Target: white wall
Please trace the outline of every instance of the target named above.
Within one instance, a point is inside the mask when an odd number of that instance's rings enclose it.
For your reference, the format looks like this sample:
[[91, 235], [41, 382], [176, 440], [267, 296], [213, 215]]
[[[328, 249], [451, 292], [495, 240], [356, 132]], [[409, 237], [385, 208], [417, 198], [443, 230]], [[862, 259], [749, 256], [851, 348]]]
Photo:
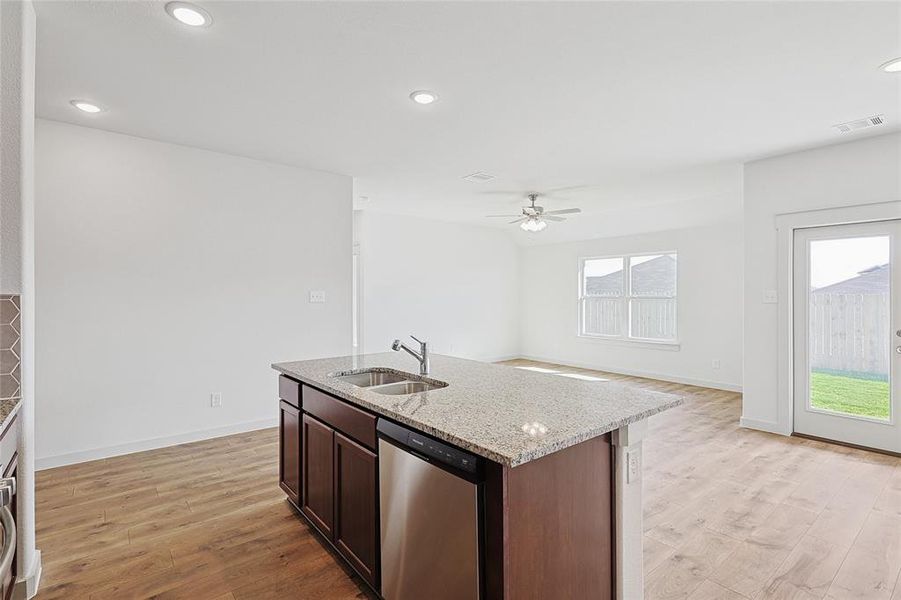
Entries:
[[[742, 256], [741, 225], [735, 222], [727, 222], [713, 227], [691, 228], [534, 247], [524, 250], [521, 275], [522, 317], [521, 343], [523, 356], [547, 361], [728, 389], [739, 389], [742, 383], [741, 351], [742, 341]], [[678, 251], [678, 323], [680, 347], [678, 351], [629, 342], [578, 338], [578, 258], [583, 257], [666, 251]], [[720, 360], [720, 369], [712, 368], [712, 360]]]
[[[347, 177], [278, 165], [39, 119], [37, 129], [37, 332], [37, 456], [42, 467], [276, 423], [275, 374], [269, 367], [270, 362], [351, 353], [352, 180]], [[309, 304], [307, 294], [313, 289], [327, 292], [327, 304]], [[223, 407], [210, 408], [210, 392], [223, 393]]]
[[518, 287], [518, 248], [509, 233], [494, 229], [358, 210], [357, 233], [363, 268], [363, 343], [365, 352], [386, 352], [394, 338], [406, 339], [409, 334], [429, 340], [434, 352], [482, 360], [496, 360], [518, 355], [519, 308]]
[[746, 164], [744, 180], [745, 303], [744, 365], [745, 380], [742, 424], [760, 429], [790, 433], [790, 428], [779, 409], [777, 379], [777, 304], [763, 304], [764, 291], [777, 289], [777, 232], [775, 228], [775, 215], [780, 214], [901, 200], [901, 134], [895, 133], [776, 157]]
[[34, 249], [34, 128], [36, 34], [36, 17], [32, 3], [27, 0], [21, 2], [0, 2], [0, 118], [0, 293], [21, 294], [20, 391], [22, 400], [18, 415], [19, 437], [17, 476], [17, 553], [19, 564], [16, 597], [32, 597], [36, 592], [41, 572], [40, 552], [35, 549], [34, 478], [35, 462], [35, 314]]

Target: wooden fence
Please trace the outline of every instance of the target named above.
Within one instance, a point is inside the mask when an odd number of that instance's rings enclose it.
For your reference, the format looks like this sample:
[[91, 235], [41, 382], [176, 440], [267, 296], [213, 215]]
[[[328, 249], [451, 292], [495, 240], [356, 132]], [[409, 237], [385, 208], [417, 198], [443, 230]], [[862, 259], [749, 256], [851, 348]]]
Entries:
[[876, 376], [886, 376], [889, 370], [890, 350], [890, 314], [888, 293], [870, 294], [812, 293], [809, 299], [809, 332], [810, 364], [812, 369], [869, 374]]
[[[651, 339], [676, 339], [676, 308], [677, 300], [673, 299], [632, 299], [630, 315], [632, 337]], [[597, 297], [585, 297], [583, 301], [583, 333], [589, 335], [626, 335], [622, 330], [624, 304], [621, 298]]]

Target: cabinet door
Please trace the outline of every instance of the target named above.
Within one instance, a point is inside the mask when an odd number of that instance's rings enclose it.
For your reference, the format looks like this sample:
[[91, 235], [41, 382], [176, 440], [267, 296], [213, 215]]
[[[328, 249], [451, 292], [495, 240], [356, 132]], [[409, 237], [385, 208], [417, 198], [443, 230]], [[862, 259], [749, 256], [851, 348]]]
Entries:
[[332, 538], [334, 506], [334, 430], [305, 413], [302, 416], [302, 432], [301, 436], [303, 452], [302, 468], [302, 510], [327, 538]]
[[279, 468], [280, 487], [284, 490], [290, 500], [296, 505], [300, 503], [301, 449], [301, 433], [300, 410], [285, 401], [280, 401], [280, 445]]
[[374, 453], [339, 433], [335, 433], [334, 445], [335, 451], [335, 515], [334, 542], [339, 551], [372, 586], [377, 586], [377, 528], [376, 501], [377, 458]]

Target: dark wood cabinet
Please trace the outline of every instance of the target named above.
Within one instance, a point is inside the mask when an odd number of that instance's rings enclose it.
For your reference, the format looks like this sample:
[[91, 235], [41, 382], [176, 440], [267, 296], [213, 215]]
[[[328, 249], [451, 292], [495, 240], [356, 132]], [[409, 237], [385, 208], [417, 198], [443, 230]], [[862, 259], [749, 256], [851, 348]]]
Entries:
[[372, 449], [376, 449], [376, 424], [377, 418], [372, 414], [355, 407], [346, 402], [304, 384], [303, 389], [303, 411], [311, 414], [321, 421], [328, 424], [336, 430]]
[[[535, 598], [611, 600], [615, 595], [614, 451], [609, 433], [514, 467], [486, 460], [479, 472], [480, 547], [478, 556], [483, 570], [481, 598], [488, 600]], [[362, 579], [379, 595], [382, 576], [379, 536], [379, 475], [377, 415], [327, 392], [283, 376], [279, 380], [281, 421], [280, 442], [280, 483], [303, 517]]]
[[375, 590], [379, 589], [379, 567], [378, 460], [376, 452], [376, 416], [343, 400], [284, 376], [279, 377], [280, 414], [280, 486], [302, 515], [317, 529], [356, 572]]
[[278, 381], [279, 398], [291, 405], [298, 408], [301, 408], [301, 384], [296, 381], [285, 376], [280, 375]]
[[284, 401], [280, 401], [280, 425], [279, 432], [280, 436], [279, 453], [279, 485], [285, 492], [290, 500], [296, 505], [300, 505], [301, 491], [301, 410]]
[[377, 455], [361, 445], [338, 433], [334, 433], [334, 470], [335, 502], [334, 541], [338, 550], [372, 586], [376, 586], [378, 548], [376, 483], [377, 475]]
[[486, 595], [487, 600], [530, 598], [579, 599], [610, 600], [615, 597], [614, 576], [614, 551], [615, 529], [614, 512], [613, 451], [610, 434], [605, 434], [516, 467], [488, 463], [485, 486], [485, 549]]
[[334, 519], [334, 429], [305, 413], [302, 416], [302, 491], [301, 510], [326, 537], [332, 538]]

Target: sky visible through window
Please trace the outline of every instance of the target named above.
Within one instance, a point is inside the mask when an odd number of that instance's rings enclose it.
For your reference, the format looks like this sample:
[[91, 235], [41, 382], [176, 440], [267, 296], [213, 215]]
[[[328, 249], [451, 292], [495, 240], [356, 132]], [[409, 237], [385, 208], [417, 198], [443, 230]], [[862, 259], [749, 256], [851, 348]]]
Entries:
[[888, 236], [875, 236], [828, 240], [816, 240], [811, 242], [810, 255], [810, 286], [816, 289], [853, 278], [866, 269], [888, 263], [890, 247]]
[[608, 258], [606, 259], [596, 259], [586, 260], [584, 264], [584, 275], [587, 277], [599, 277], [622, 271], [623, 265], [623, 258]]
[[[604, 259], [591, 259], [585, 261], [584, 274], [587, 277], [598, 277], [621, 271], [623, 267], [623, 258], [606, 258]], [[657, 258], [661, 255], [649, 255], [645, 256], [632, 256], [630, 263], [633, 267]]]

